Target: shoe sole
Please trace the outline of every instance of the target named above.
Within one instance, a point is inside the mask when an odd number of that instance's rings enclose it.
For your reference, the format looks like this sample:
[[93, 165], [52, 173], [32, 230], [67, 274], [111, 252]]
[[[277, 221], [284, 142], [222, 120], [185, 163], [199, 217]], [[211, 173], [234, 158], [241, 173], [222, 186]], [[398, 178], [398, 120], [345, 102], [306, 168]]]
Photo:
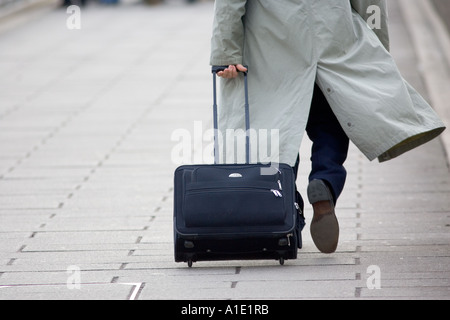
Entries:
[[333, 198], [330, 191], [323, 181], [319, 180], [314, 180], [309, 183], [307, 191], [309, 203], [313, 204], [322, 201], [329, 201], [331, 209], [329, 213], [317, 217], [315, 216], [312, 221], [310, 227], [311, 236], [316, 247], [323, 253], [333, 253], [337, 248], [339, 236], [339, 224], [335, 214], [333, 200]]
[[323, 253], [329, 254], [335, 252], [337, 248], [339, 237], [339, 226], [338, 221], [333, 210], [333, 212], [322, 216], [320, 219], [311, 222], [310, 229], [311, 236], [316, 247]]

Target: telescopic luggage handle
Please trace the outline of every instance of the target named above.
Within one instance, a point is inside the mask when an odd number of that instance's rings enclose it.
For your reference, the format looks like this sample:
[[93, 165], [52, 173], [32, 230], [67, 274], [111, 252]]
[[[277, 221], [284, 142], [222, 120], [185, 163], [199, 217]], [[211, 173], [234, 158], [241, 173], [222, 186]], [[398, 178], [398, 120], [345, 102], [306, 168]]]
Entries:
[[[214, 159], [215, 165], [219, 163], [218, 128], [218, 123], [217, 100], [217, 90], [216, 77], [217, 73], [224, 70], [228, 68], [228, 66], [212, 66], [213, 80], [213, 111], [214, 133]], [[248, 79], [247, 81], [248, 68], [246, 65], [247, 71], [243, 72], [244, 76], [244, 87], [245, 109], [245, 114], [246, 136], [246, 164], [250, 163], [250, 126], [249, 104], [248, 91]]]

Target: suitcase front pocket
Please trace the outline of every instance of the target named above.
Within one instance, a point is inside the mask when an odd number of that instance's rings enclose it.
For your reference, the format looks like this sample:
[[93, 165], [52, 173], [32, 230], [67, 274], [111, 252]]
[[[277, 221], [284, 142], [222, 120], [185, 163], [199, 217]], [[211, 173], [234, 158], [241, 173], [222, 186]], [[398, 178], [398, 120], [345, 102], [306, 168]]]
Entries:
[[278, 189], [278, 185], [273, 183], [267, 183], [255, 185], [248, 185], [212, 183], [193, 183], [187, 187], [186, 193], [184, 199], [183, 210], [186, 227], [247, 227], [274, 225], [284, 225], [286, 214], [282, 192]]

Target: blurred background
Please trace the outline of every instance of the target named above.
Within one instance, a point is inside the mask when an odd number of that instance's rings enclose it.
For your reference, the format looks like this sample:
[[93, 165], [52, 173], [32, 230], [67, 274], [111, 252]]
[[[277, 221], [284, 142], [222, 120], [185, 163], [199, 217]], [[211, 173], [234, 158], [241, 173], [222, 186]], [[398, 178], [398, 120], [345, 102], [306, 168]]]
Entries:
[[450, 31], [450, 1], [446, 0], [431, 0], [432, 2], [435, 6], [442, 19], [446, 25], [449, 29]]
[[32, 9], [34, 10], [42, 8], [47, 8], [66, 7], [71, 5], [75, 5], [82, 7], [106, 5], [114, 5], [119, 7], [122, 5], [138, 4], [140, 3], [148, 5], [155, 5], [167, 3], [182, 3], [191, 4], [199, 2], [212, 1], [215, 0], [0, 0], [0, 18], [10, 17], [10, 15]]
[[[59, 3], [61, 5], [76, 5], [83, 6], [89, 4], [93, 4], [97, 3], [104, 4], [114, 4], [135, 2], [139, 2], [141, 1], [127, 0], [55, 0], [0, 0], [0, 7], [3, 10], [9, 10], [27, 7], [37, 5], [37, 4], [44, 5], [51, 5], [55, 3]], [[150, 4], [157, 4], [167, 1], [165, 0], [141, 0], [142, 2]], [[178, 0], [188, 3], [194, 3], [198, 1], [204, 1], [202, 0]]]

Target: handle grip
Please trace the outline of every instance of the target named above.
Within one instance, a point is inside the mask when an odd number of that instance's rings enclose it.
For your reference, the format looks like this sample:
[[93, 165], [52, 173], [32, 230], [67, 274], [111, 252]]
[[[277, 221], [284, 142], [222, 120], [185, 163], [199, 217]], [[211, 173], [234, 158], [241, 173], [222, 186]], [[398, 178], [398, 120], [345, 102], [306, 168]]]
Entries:
[[[220, 66], [212, 66], [212, 73], [216, 74], [217, 73], [221, 71], [223, 71], [229, 67], [230, 66], [224, 65]], [[244, 66], [247, 70], [247, 71], [243, 72], [243, 71], [236, 70], [239, 72], [247, 73], [248, 72], [248, 67], [249, 66], [244, 65]]]

